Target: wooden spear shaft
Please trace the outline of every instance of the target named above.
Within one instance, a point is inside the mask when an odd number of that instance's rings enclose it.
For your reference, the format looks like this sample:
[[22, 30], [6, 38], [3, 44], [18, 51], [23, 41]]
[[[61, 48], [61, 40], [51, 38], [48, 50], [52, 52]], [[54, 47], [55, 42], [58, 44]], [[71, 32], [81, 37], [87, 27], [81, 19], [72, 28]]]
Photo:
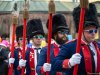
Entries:
[[[76, 53], [80, 53], [80, 49], [81, 45], [80, 47], [81, 42], [82, 32], [83, 28], [84, 20], [85, 9], [83, 7], [81, 10], [81, 14], [80, 25], [79, 23], [80, 26], [79, 27], [78, 38], [77, 42]], [[78, 69], [78, 65], [75, 65], [73, 75], [77, 75]]]
[[[85, 9], [88, 8], [88, 0], [80, 0], [80, 4], [81, 8], [80, 17], [79, 28], [78, 33], [78, 37], [76, 49], [76, 53], [80, 53], [81, 44], [81, 40], [83, 28], [84, 22], [85, 13]], [[77, 75], [78, 73], [78, 65], [75, 65], [73, 73], [73, 75]]]
[[[54, 12], [55, 14], [55, 5], [53, 1], [54, 0], [51, 0], [49, 4], [49, 22], [48, 35], [48, 44], [47, 57], [47, 63], [50, 63], [50, 50], [51, 48], [50, 49], [51, 44], [51, 40], [52, 32], [52, 17]], [[49, 75], [49, 72], [46, 72], [46, 75]]]
[[[13, 15], [12, 22], [13, 23], [12, 28], [12, 38], [11, 51], [11, 57], [14, 58], [14, 46], [15, 34], [16, 26], [18, 22], [18, 17], [15, 12], [17, 11], [15, 11]], [[13, 75], [13, 64], [12, 64], [10, 65], [9, 66], [8, 75]], [[16, 7], [16, 2], [15, 5]]]
[[[23, 48], [22, 55], [22, 59], [25, 59], [25, 52], [26, 40], [26, 23], [27, 23], [26, 19], [24, 19], [24, 23], [23, 30]], [[22, 74], [20, 75], [25, 75], [24, 72], [25, 71], [25, 67], [22, 67]]]
[[[11, 57], [14, 58], [14, 44], [15, 36], [16, 24], [13, 24], [12, 27], [12, 38], [11, 51]], [[13, 75], [13, 65], [12, 63], [9, 67], [8, 75]]]
[[[22, 59], [25, 59], [25, 53], [26, 41], [26, 30], [27, 20], [29, 15], [28, 14], [28, 8], [26, 6], [26, 0], [25, 2], [25, 7], [27, 8], [24, 9], [23, 16], [23, 22], [24, 20], [23, 25], [24, 23], [23, 30], [23, 46]], [[23, 65], [21, 75], [25, 75], [25, 72], [24, 74], [25, 70], [25, 67]]]
[[[17, 2], [16, 4], [15, 2], [14, 7], [15, 12], [13, 13], [12, 24], [13, 22], [12, 29], [12, 38], [11, 51], [11, 58], [14, 58], [14, 46], [15, 34], [16, 26], [18, 22], [18, 15], [16, 14], [17, 8]], [[9, 66], [8, 75], [13, 75], [13, 64], [12, 64], [10, 65]]]
[[[47, 63], [50, 63], [50, 51], [51, 47], [50, 49], [51, 44], [51, 40], [52, 32], [52, 14], [49, 14], [49, 25], [48, 38], [48, 45], [47, 58]], [[49, 72], [46, 72], [46, 75], [49, 75]]]
[[50, 49], [51, 42], [51, 40], [52, 32], [51, 34], [52, 30], [52, 14], [49, 14], [49, 25], [48, 38], [48, 46], [47, 59], [47, 63], [50, 63], [50, 51], [51, 47]]

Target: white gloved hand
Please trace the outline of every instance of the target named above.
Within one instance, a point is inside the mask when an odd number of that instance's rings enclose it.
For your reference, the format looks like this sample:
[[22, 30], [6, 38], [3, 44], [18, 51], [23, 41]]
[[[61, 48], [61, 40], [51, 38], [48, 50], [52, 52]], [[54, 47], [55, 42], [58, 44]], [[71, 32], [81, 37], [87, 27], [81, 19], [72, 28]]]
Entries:
[[11, 56], [11, 52], [9, 52], [8, 57], [9, 59]]
[[19, 62], [19, 67], [21, 68], [26, 66], [26, 60], [21, 59]]
[[13, 58], [9, 58], [9, 65], [12, 64], [14, 64], [15, 59]]
[[74, 54], [73, 54], [71, 58], [70, 58], [68, 63], [70, 68], [73, 66], [77, 65], [75, 64], [80, 64], [82, 56], [78, 53]]
[[47, 63], [44, 63], [43, 68], [44, 72], [52, 70], [51, 69], [51, 64]]

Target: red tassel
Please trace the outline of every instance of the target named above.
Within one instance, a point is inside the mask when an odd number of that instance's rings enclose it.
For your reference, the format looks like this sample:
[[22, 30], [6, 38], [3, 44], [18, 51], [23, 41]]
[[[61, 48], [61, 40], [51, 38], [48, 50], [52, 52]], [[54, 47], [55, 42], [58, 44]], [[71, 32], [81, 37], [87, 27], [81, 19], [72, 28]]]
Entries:
[[[13, 29], [12, 34], [12, 39], [11, 52], [11, 56], [13, 59], [14, 55], [14, 45], [15, 35], [16, 25], [15, 24], [11, 25], [13, 26], [12, 31]], [[9, 67], [8, 75], [13, 75], [13, 65], [12, 63]]]
[[[24, 23], [23, 32], [23, 48], [22, 55], [22, 59], [25, 59], [25, 52], [26, 40], [26, 19], [24, 19]], [[21, 75], [26, 75], [24, 74], [25, 68], [25, 67], [22, 67], [22, 70]]]
[[[84, 22], [85, 9], [86, 8], [81, 8], [80, 19], [79, 27], [78, 34], [78, 38], [76, 50], [76, 53], [80, 53], [80, 49], [81, 45], [80, 47], [82, 34]], [[77, 75], [78, 71], [78, 66], [77, 64], [74, 68], [73, 75]]]

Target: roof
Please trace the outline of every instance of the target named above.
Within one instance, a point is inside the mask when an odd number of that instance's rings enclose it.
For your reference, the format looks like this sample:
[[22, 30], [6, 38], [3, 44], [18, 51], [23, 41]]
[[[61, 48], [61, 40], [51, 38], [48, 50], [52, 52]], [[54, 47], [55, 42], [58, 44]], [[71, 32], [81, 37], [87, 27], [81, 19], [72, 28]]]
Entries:
[[[31, 1], [30, 3], [29, 12], [35, 13], [39, 12], [40, 13], [47, 13], [48, 11], [48, 1]], [[73, 11], [74, 7], [78, 6], [79, 3], [71, 2], [65, 2], [55, 1], [56, 11], [57, 12], [63, 12], [68, 13]], [[0, 1], [0, 13], [11, 13], [13, 10], [13, 2], [11, 1]], [[21, 12], [23, 9], [23, 1], [18, 1], [18, 7]], [[97, 8], [98, 13], [100, 14], [100, 3], [95, 3]]]

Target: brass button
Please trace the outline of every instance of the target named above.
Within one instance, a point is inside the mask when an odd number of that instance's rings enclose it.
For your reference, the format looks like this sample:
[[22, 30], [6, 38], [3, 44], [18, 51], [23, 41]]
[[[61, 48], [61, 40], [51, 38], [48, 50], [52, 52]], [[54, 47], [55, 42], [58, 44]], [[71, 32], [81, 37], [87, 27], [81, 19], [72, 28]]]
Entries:
[[31, 68], [31, 70], [36, 70], [33, 68]]

